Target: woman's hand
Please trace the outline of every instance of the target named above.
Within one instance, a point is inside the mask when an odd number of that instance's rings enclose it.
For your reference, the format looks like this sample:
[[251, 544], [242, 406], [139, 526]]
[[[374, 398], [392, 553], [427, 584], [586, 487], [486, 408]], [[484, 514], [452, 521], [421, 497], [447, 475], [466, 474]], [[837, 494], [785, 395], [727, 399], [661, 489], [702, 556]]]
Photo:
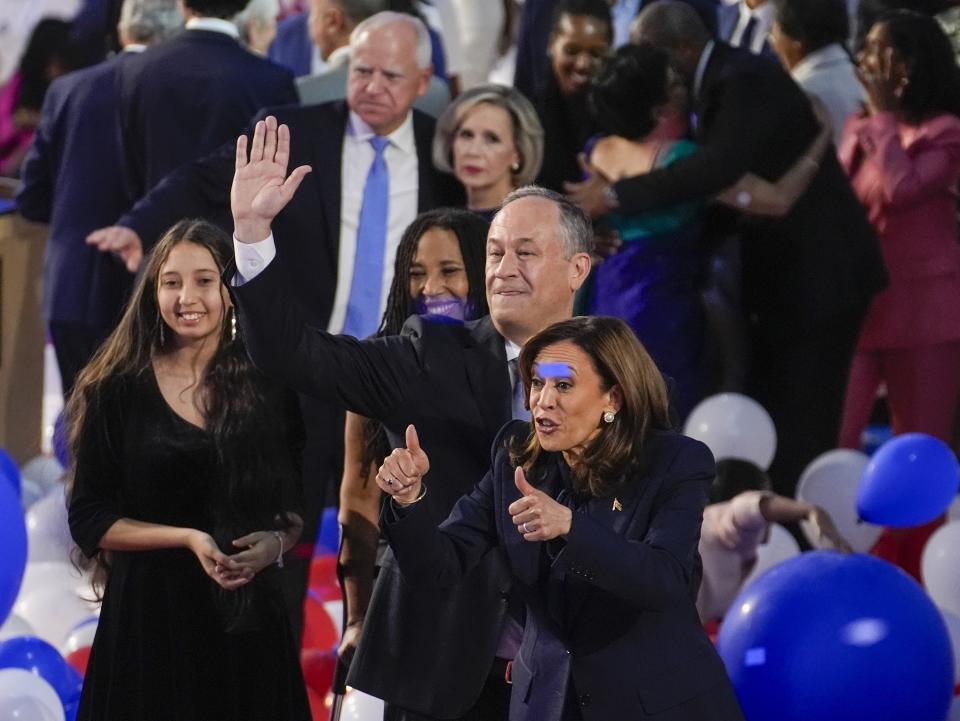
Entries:
[[547, 541], [569, 534], [572, 521], [572, 513], [571, 509], [555, 500], [545, 493], [531, 486], [526, 480], [522, 467], [517, 467], [515, 473], [515, 483], [523, 497], [510, 505], [507, 511], [511, 514], [513, 523], [526, 541]]
[[814, 528], [819, 547], [820, 543], [827, 543], [843, 553], [852, 553], [853, 549], [848, 542], [840, 533], [836, 527], [830, 515], [822, 508], [818, 506], [814, 506], [813, 510], [809, 514], [807, 519]]
[[230, 557], [223, 553], [210, 535], [201, 531], [193, 531], [189, 537], [188, 548], [194, 553], [207, 575], [225, 590], [234, 590], [247, 583], [252, 579], [253, 574], [234, 564]]
[[310, 166], [300, 166], [287, 175], [290, 144], [289, 130], [286, 125], [277, 126], [276, 117], [270, 116], [256, 124], [248, 159], [246, 135], [240, 136], [236, 142], [235, 173], [231, 189], [231, 208], [234, 220], [236, 239], [241, 242], [250, 243], [261, 241], [269, 237], [271, 220], [289, 203], [303, 179], [311, 170]]
[[422, 478], [430, 469], [429, 459], [420, 446], [415, 428], [412, 424], [407, 427], [405, 437], [407, 447], [403, 449], [394, 449], [380, 467], [376, 475], [376, 485], [402, 505], [408, 505], [419, 499], [422, 486]]
[[233, 546], [246, 549], [230, 556], [229, 560], [237, 567], [248, 573], [251, 577], [276, 562], [283, 550], [282, 535], [278, 535], [271, 531], [256, 531], [232, 541]]

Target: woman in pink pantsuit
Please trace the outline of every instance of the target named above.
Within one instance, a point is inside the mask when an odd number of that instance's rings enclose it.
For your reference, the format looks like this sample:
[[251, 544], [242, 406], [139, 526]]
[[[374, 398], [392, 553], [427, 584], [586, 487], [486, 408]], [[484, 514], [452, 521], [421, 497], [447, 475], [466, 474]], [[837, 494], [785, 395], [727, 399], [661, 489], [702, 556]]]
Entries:
[[[949, 442], [960, 385], [960, 248], [957, 231], [957, 188], [960, 169], [960, 73], [945, 35], [934, 19], [904, 10], [884, 16], [872, 26], [858, 59], [859, 73], [868, 97], [865, 113], [848, 119], [838, 155], [879, 236], [890, 279], [889, 287], [874, 299], [864, 324], [852, 363], [839, 441], [842, 447], [860, 448], [860, 435], [867, 422], [880, 384], [885, 382], [894, 433], [923, 432]], [[883, 539], [881, 545], [891, 545], [882, 554], [917, 576], [921, 548], [937, 523]]]

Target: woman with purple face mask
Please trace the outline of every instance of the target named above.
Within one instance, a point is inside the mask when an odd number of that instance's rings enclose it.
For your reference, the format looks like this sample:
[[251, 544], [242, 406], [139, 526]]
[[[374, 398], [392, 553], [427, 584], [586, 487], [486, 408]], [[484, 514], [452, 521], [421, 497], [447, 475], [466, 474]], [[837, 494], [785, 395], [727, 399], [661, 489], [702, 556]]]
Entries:
[[[488, 314], [484, 282], [485, 248], [488, 223], [469, 210], [448, 208], [429, 211], [418, 216], [406, 230], [397, 249], [393, 278], [378, 336], [399, 335], [407, 318], [414, 314], [428, 317], [435, 323], [464, 323]], [[344, 471], [341, 484], [338, 520], [342, 529], [339, 573], [343, 589], [346, 626], [339, 652], [340, 663], [348, 667], [356, 648], [371, 595], [376, 571], [381, 493], [373, 479], [380, 461], [392, 448], [381, 425], [376, 421], [348, 412], [346, 416], [344, 446]]]

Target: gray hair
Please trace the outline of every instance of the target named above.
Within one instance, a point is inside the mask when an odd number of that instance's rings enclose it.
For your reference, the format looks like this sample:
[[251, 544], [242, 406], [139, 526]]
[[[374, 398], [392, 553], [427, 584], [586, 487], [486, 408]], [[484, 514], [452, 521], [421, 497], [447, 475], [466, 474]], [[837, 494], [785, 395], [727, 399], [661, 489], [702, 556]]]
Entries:
[[407, 23], [417, 34], [416, 56], [416, 65], [423, 70], [431, 65], [432, 49], [430, 35], [424, 23], [417, 18], [408, 14], [391, 11], [384, 11], [376, 14], [359, 23], [352, 32], [350, 38], [351, 47], [355, 45], [363, 34], [396, 23]]
[[142, 44], [150, 44], [159, 42], [177, 33], [183, 26], [184, 20], [175, 0], [124, 0], [117, 28], [120, 34], [130, 42]]
[[692, 6], [678, 0], [660, 0], [646, 6], [636, 17], [630, 28], [630, 38], [632, 43], [647, 42], [665, 50], [674, 49], [693, 44], [698, 45], [706, 44], [712, 38], [703, 21]]
[[334, 0], [351, 25], [355, 26], [361, 23], [367, 19], [385, 10], [387, 6], [386, 0]]
[[502, 204], [499, 213], [511, 203], [520, 199], [530, 197], [542, 198], [557, 205], [559, 225], [559, 234], [565, 257], [568, 261], [575, 255], [581, 253], [589, 253], [593, 250], [594, 236], [591, 220], [579, 207], [574, 204], [565, 196], [552, 190], [534, 185], [529, 185], [517, 189], [508, 194]]
[[259, 21], [265, 23], [275, 20], [279, 13], [280, 7], [279, 0], [249, 0], [247, 6], [240, 12], [233, 16], [232, 21], [237, 28], [243, 38], [245, 35], [247, 24], [253, 20]]
[[432, 153], [434, 166], [443, 172], [452, 173], [452, 148], [454, 137], [466, 114], [478, 105], [485, 103], [504, 109], [511, 118], [514, 144], [520, 157], [519, 170], [514, 173], [514, 186], [522, 186], [533, 182], [539, 173], [543, 157], [544, 132], [536, 111], [528, 99], [512, 87], [495, 84], [485, 84], [471, 88], [457, 97], [445, 110], [438, 120], [433, 140]]

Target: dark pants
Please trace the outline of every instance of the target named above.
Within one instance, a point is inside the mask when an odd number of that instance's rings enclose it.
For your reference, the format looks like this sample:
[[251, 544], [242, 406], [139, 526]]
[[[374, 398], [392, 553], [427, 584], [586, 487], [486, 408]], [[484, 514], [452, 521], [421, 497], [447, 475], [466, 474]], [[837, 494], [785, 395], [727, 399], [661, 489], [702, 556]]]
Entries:
[[[497, 658], [494, 662], [486, 682], [476, 703], [466, 714], [451, 721], [506, 721], [509, 714], [510, 686], [505, 679], [507, 660]], [[424, 716], [397, 706], [385, 704], [383, 721], [438, 721], [432, 717]], [[430, 681], [424, 679], [425, 684]]]
[[50, 321], [48, 328], [53, 344], [61, 380], [64, 398], [68, 397], [78, 374], [88, 363], [98, 348], [109, 335], [113, 329], [72, 322]]

